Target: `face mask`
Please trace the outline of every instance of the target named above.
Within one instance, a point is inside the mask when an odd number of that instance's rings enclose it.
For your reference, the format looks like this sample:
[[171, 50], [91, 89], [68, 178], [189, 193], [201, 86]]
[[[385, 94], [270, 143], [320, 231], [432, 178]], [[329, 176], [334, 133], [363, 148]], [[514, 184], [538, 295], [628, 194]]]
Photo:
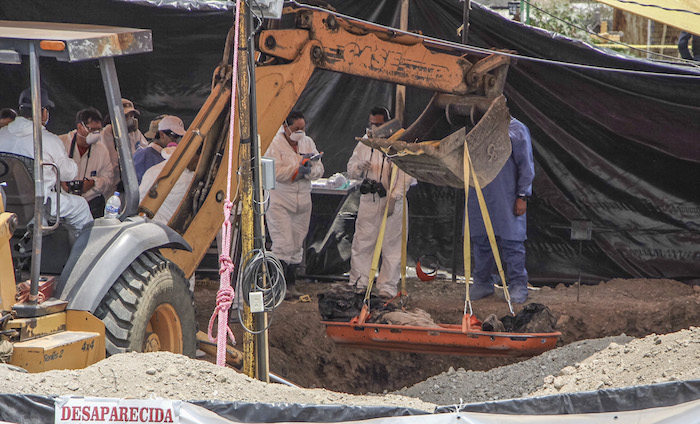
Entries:
[[87, 135], [86, 138], [86, 142], [89, 146], [96, 143], [100, 140], [101, 136], [100, 132], [95, 131], [97, 132], [92, 132]]
[[305, 132], [300, 130], [301, 131], [297, 131], [291, 134], [289, 137], [292, 141], [299, 142], [305, 137]]
[[138, 128], [138, 119], [135, 118], [130, 116], [126, 118], [126, 120], [128, 132], [135, 132]]

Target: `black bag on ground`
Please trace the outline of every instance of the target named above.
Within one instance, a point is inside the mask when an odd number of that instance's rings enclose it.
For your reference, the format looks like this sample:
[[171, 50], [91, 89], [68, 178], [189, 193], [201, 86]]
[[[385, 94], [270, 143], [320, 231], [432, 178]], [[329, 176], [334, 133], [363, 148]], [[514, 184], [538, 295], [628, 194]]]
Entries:
[[522, 310], [517, 313], [515, 317], [511, 316], [505, 316], [500, 320], [503, 322], [506, 332], [523, 333], [550, 333], [554, 331], [556, 320], [548, 307], [542, 304], [536, 303], [531, 303], [524, 306]]
[[536, 303], [531, 303], [526, 305], [519, 313], [514, 316], [507, 315], [499, 320], [492, 314], [485, 320], [482, 326], [482, 331], [497, 332], [522, 333], [550, 333], [555, 331], [556, 319], [548, 307], [542, 304]]
[[[364, 293], [357, 293], [349, 288], [340, 286], [331, 289], [327, 292], [318, 294], [318, 305], [322, 320], [327, 321], [347, 322], [359, 315], [363, 305]], [[390, 304], [386, 304], [377, 296], [371, 294], [370, 301], [370, 312], [373, 313], [380, 311], [395, 310], [397, 306]], [[366, 322], [375, 322], [372, 318]]]

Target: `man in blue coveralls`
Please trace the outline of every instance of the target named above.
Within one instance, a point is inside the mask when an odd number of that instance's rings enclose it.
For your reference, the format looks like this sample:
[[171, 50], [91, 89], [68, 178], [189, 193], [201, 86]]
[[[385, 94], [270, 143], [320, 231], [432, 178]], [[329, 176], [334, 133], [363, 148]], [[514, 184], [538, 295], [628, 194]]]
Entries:
[[[512, 301], [516, 303], [524, 303], [528, 295], [527, 288], [528, 276], [525, 266], [526, 215], [527, 201], [531, 195], [534, 176], [534, 162], [529, 128], [515, 118], [511, 118], [509, 126], [509, 134], [512, 146], [512, 153], [502, 169], [493, 181], [483, 188], [483, 193], [492, 222], [497, 242], [501, 252], [501, 257], [506, 266], [507, 281]], [[473, 285], [470, 290], [471, 300], [481, 299], [494, 293], [494, 282], [500, 280], [494, 273], [495, 262], [479, 207], [475, 190], [472, 186], [469, 191], [468, 212], [471, 238], [474, 256]]]

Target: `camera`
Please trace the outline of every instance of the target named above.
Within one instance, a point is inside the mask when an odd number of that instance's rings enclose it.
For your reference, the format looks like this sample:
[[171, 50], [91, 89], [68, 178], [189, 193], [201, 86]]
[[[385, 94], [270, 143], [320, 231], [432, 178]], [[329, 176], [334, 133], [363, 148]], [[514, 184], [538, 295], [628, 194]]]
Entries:
[[370, 193], [373, 194], [377, 194], [381, 198], [385, 197], [387, 193], [382, 183], [371, 179], [365, 178], [362, 182], [359, 188], [361, 194], [366, 194]]
[[70, 181], [66, 182], [66, 183], [68, 187], [68, 192], [71, 194], [77, 195], [81, 195], [83, 190], [83, 181], [81, 180], [72, 180], [74, 181]]

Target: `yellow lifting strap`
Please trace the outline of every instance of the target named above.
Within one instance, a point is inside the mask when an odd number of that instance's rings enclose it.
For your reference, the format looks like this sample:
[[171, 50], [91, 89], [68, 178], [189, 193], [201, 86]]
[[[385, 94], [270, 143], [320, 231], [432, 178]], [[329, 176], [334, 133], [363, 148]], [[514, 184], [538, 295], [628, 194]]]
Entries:
[[[374, 253], [368, 278], [368, 283], [364, 300], [366, 306], [368, 305], [375, 278], [379, 263], [379, 259], [381, 254], [386, 225], [388, 214], [389, 199], [387, 198], [386, 206], [384, 211], [381, 225], [375, 246]], [[390, 187], [387, 193], [387, 196], [391, 196], [397, 179], [398, 169], [396, 165], [392, 164], [391, 168]]]
[[503, 286], [504, 294], [512, 315], [514, 313], [497, 244], [493, 227], [483, 194], [469, 154], [469, 150], [465, 140], [464, 153], [465, 209], [464, 228], [464, 256], [466, 296], [465, 307], [465, 315], [467, 315], [467, 303], [469, 308], [469, 315], [472, 315], [471, 301], [469, 295], [469, 280], [471, 276], [471, 270], [470, 263], [471, 259], [470, 244], [470, 239], [467, 203], [468, 203], [469, 181], [470, 174], [474, 181], [474, 185], [482, 217], [495, 261]]
[[402, 230], [401, 253], [401, 280], [400, 299], [402, 310], [404, 307], [403, 298], [408, 296], [406, 286], [406, 277], [407, 255], [407, 236], [408, 226], [407, 207], [405, 173], [403, 173], [402, 202]]

